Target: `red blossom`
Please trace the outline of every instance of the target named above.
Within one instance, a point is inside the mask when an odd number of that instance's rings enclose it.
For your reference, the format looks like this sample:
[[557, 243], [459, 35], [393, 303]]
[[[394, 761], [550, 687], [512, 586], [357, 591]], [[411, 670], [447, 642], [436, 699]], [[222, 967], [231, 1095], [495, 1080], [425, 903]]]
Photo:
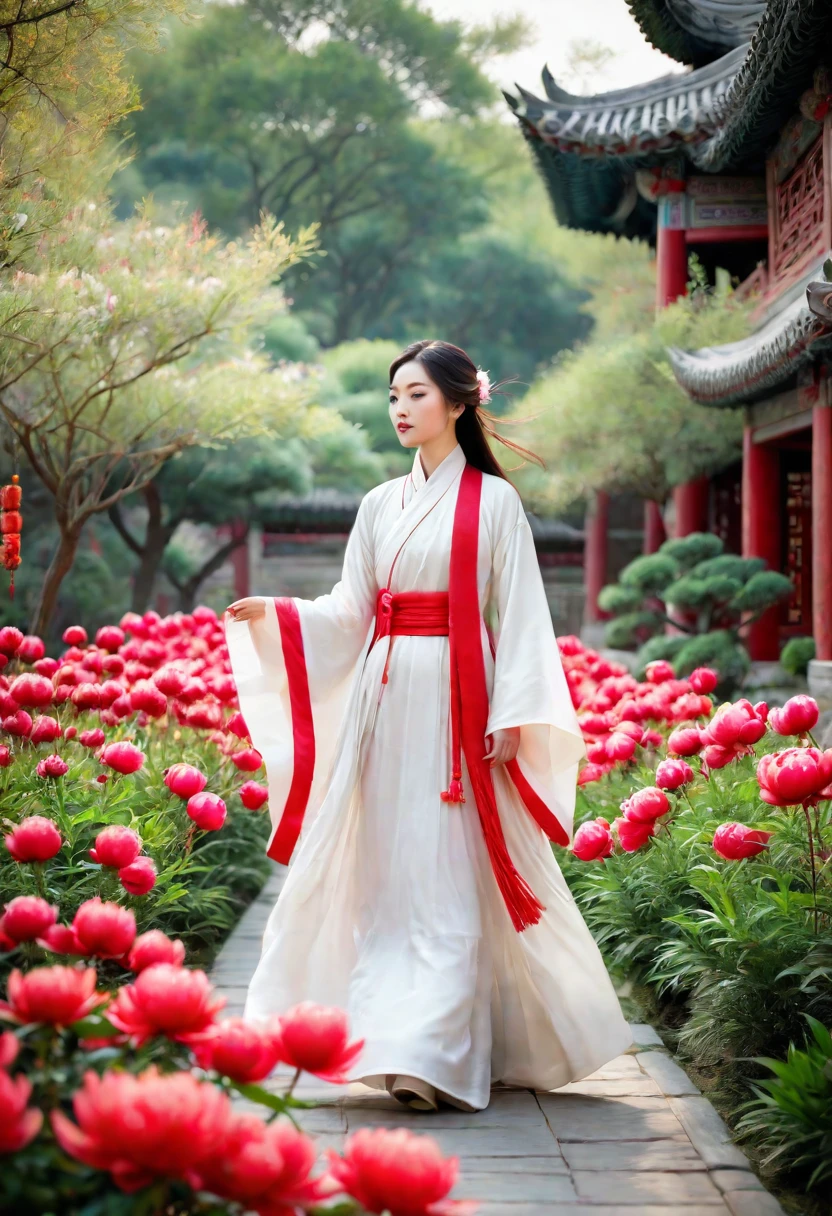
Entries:
[[123, 887], [128, 893], [138, 896], [142, 896], [148, 893], [155, 886], [157, 875], [156, 865], [149, 856], [139, 856], [134, 861], [118, 870], [118, 877]]
[[57, 965], [49, 967], [37, 967], [24, 974], [16, 968], [9, 976], [7, 991], [8, 1000], [0, 1003], [0, 1012], [10, 1019], [22, 1024], [41, 1023], [59, 1026], [69, 1026], [85, 1017], [106, 999], [106, 994], [96, 992], [96, 972], [94, 968], [80, 968]]
[[783, 736], [800, 735], [812, 730], [819, 720], [819, 708], [817, 702], [811, 697], [807, 695], [797, 695], [786, 701], [782, 708], [775, 708], [770, 711], [769, 718], [769, 724], [776, 733]]
[[588, 821], [580, 825], [575, 833], [572, 844], [572, 853], [581, 860], [590, 861], [608, 856], [613, 852], [614, 844], [607, 820], [600, 821], [596, 819], [595, 821]]
[[203, 790], [189, 798], [186, 809], [189, 817], [202, 829], [208, 831], [220, 829], [225, 821], [227, 810], [225, 802], [217, 795], [206, 790]]
[[19, 1151], [32, 1141], [41, 1129], [43, 1118], [42, 1112], [35, 1108], [27, 1108], [33, 1085], [21, 1074], [13, 1078], [0, 1068], [0, 1155]]
[[225, 998], [216, 996], [207, 976], [203, 971], [189, 969], [169, 963], [155, 963], [140, 972], [133, 983], [119, 990], [107, 1013], [109, 1021], [129, 1036], [137, 1047], [155, 1035], [163, 1035], [176, 1041], [193, 1043], [205, 1040], [209, 1035], [216, 1015], [226, 1004]]
[[185, 799], [189, 799], [204, 789], [207, 783], [207, 777], [197, 768], [187, 763], [176, 763], [165, 770], [164, 777], [164, 784], [175, 794]]
[[54, 689], [51, 679], [38, 674], [28, 672], [17, 676], [12, 682], [8, 690], [10, 694], [20, 706], [33, 707], [38, 707], [50, 704], [53, 698]]
[[36, 745], [53, 742], [62, 735], [62, 729], [57, 719], [47, 715], [40, 715], [34, 721], [29, 740]]
[[167, 963], [175, 965], [182, 965], [186, 953], [184, 944], [180, 939], [172, 940], [161, 930], [153, 929], [137, 937], [129, 955], [128, 963], [129, 969], [137, 973], [156, 963]]
[[240, 750], [231, 754], [231, 760], [240, 771], [247, 772], [254, 772], [260, 769], [263, 763], [261, 754], [255, 748], [249, 748]]
[[37, 775], [44, 778], [57, 778], [63, 776], [68, 770], [68, 765], [58, 753], [52, 753], [39, 761], [36, 767]]
[[79, 942], [86, 953], [102, 958], [122, 958], [130, 949], [136, 937], [135, 917], [132, 911], [112, 902], [104, 902], [97, 896], [84, 902], [78, 909], [73, 920], [72, 927]]
[[49, 929], [57, 920], [58, 908], [40, 897], [28, 895], [20, 895], [7, 902], [2, 918], [3, 932], [14, 942], [34, 941]]
[[326, 1007], [309, 1002], [302, 1002], [289, 1010], [278, 1019], [277, 1031], [281, 1061], [293, 1067], [312, 1074], [327, 1082], [342, 1084], [349, 1080], [348, 1075], [364, 1046], [364, 1039], [349, 1043], [349, 1025], [347, 1012], [337, 1007]]
[[759, 829], [754, 829], [737, 822], [722, 823], [716, 830], [713, 839], [713, 848], [722, 857], [729, 860], [741, 860], [758, 854], [766, 850], [768, 841], [773, 833]]
[[668, 751], [678, 756], [689, 756], [700, 753], [703, 743], [700, 728], [693, 726], [681, 726], [672, 732], [668, 739]]
[[655, 831], [655, 821], [641, 821], [630, 818], [626, 816], [615, 819], [611, 828], [617, 833], [622, 849], [626, 852], [634, 852], [644, 846]]
[[94, 862], [117, 869], [130, 865], [137, 857], [141, 849], [141, 839], [137, 832], [125, 825], [113, 824], [102, 829], [96, 837], [94, 847], [89, 850], [90, 856]]
[[700, 667], [691, 672], [688, 680], [694, 692], [701, 695], [705, 695], [714, 691], [718, 684], [718, 673], [712, 669], [705, 667]]
[[122, 741], [109, 744], [104, 747], [99, 757], [100, 762], [112, 768], [122, 774], [128, 774], [138, 771], [143, 766], [145, 758], [144, 752], [133, 744], [126, 741]]
[[782, 807], [809, 803], [817, 798], [832, 781], [832, 750], [822, 752], [813, 747], [797, 747], [762, 756], [758, 762], [757, 775], [762, 800], [772, 805]]
[[268, 801], [268, 788], [252, 780], [248, 780], [242, 785], [239, 792], [242, 803], [247, 809], [257, 811]]
[[443, 1158], [439, 1145], [430, 1137], [418, 1136], [406, 1129], [362, 1128], [347, 1138], [343, 1158], [332, 1150], [328, 1151], [330, 1173], [345, 1192], [360, 1203], [369, 1212], [394, 1216], [460, 1216], [475, 1211], [477, 1205], [464, 1201], [452, 1201], [447, 1199], [458, 1178], [458, 1157]]
[[280, 1039], [267, 1028], [256, 1027], [236, 1017], [223, 1019], [215, 1024], [208, 1039], [194, 1048], [196, 1058], [203, 1069], [211, 1069], [239, 1083], [259, 1082], [269, 1076], [280, 1059]]
[[694, 778], [694, 771], [683, 759], [667, 759], [659, 763], [656, 772], [656, 785], [661, 789], [674, 791], [691, 782]]
[[45, 816], [33, 815], [22, 820], [5, 838], [6, 847], [14, 860], [19, 863], [30, 862], [45, 862], [57, 854], [63, 843], [61, 835], [55, 824]]

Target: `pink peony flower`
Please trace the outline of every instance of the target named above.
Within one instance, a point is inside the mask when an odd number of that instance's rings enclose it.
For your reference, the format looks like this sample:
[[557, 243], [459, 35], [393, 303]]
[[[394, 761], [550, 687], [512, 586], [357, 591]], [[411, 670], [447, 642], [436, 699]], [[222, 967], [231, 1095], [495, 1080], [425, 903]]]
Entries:
[[4, 1070], [0, 1069], [0, 1155], [19, 1151], [32, 1141], [41, 1129], [43, 1118], [42, 1112], [35, 1108], [27, 1108], [33, 1085], [22, 1074], [12, 1079]]
[[203, 1069], [211, 1069], [240, 1083], [258, 1082], [268, 1077], [279, 1061], [280, 1040], [266, 1028], [256, 1027], [237, 1017], [224, 1019], [214, 1025], [210, 1037], [193, 1048], [198, 1062]]
[[238, 711], [231, 715], [226, 723], [226, 729], [237, 737], [243, 739], [250, 739], [249, 733], [243, 717], [242, 713]]
[[223, 1146], [231, 1130], [232, 1108], [228, 1097], [215, 1084], [200, 1082], [186, 1070], [162, 1076], [154, 1064], [137, 1076], [124, 1071], [106, 1071], [101, 1077], [89, 1069], [73, 1100], [76, 1124], [57, 1109], [50, 1116], [56, 1139], [66, 1153], [94, 1169], [108, 1171], [120, 1189], [131, 1194], [162, 1178], [186, 1179], [202, 1162], [224, 1157]]
[[106, 827], [99, 832], [96, 838], [94, 847], [89, 850], [91, 859], [99, 864], [117, 869], [130, 865], [137, 857], [141, 849], [141, 839], [136, 831], [124, 825], [114, 824]]
[[84, 902], [78, 909], [73, 920], [72, 929], [85, 952], [101, 958], [122, 958], [130, 949], [136, 937], [135, 917], [132, 911], [117, 904], [103, 901], [97, 896]]
[[143, 969], [132, 984], [120, 989], [107, 1012], [108, 1020], [120, 1030], [129, 1035], [134, 1045], [139, 1046], [154, 1035], [163, 1035], [176, 1041], [193, 1044], [208, 1039], [216, 1014], [225, 1006], [226, 998], [216, 996], [205, 971], [189, 969], [169, 963], [155, 963]]
[[781, 807], [809, 803], [832, 782], [832, 750], [822, 752], [813, 747], [797, 747], [762, 756], [757, 765], [757, 777], [763, 801]]
[[32, 815], [22, 820], [5, 838], [6, 847], [14, 860], [19, 863], [30, 862], [45, 862], [57, 854], [63, 843], [60, 832], [52, 821], [44, 816]]
[[122, 774], [128, 774], [138, 771], [144, 765], [145, 755], [140, 749], [128, 741], [123, 741], [109, 744], [104, 747], [99, 757], [100, 762], [112, 768]]
[[674, 679], [674, 672], [672, 666], [669, 662], [662, 660], [658, 660], [647, 664], [646, 671], [646, 677], [648, 682], [652, 684], [659, 684]]
[[163, 931], [156, 929], [148, 931], [136, 938], [135, 942], [130, 952], [128, 963], [129, 969], [137, 973], [156, 963], [165, 963], [181, 966], [185, 957], [185, 947], [180, 939], [171, 940]]
[[118, 870], [118, 877], [123, 887], [128, 893], [138, 896], [142, 896], [148, 893], [155, 886], [157, 875], [156, 865], [149, 856], [139, 856], [132, 862]]
[[458, 1157], [443, 1158], [439, 1145], [430, 1137], [418, 1136], [406, 1129], [361, 1128], [347, 1139], [343, 1158], [332, 1150], [328, 1151], [330, 1173], [343, 1190], [360, 1204], [368, 1212], [393, 1216], [464, 1216], [476, 1210], [476, 1205], [468, 1201], [450, 1201], [447, 1197], [456, 1183], [458, 1174]]
[[705, 695], [714, 691], [718, 684], [718, 673], [712, 669], [705, 667], [701, 667], [694, 670], [688, 678], [688, 680], [694, 692], [701, 695]]
[[207, 783], [207, 777], [198, 769], [191, 765], [183, 763], [177, 763], [166, 769], [164, 775], [164, 784], [175, 794], [185, 799], [189, 799], [204, 789]]
[[700, 728], [692, 726], [682, 726], [672, 732], [668, 739], [668, 751], [678, 756], [689, 756], [699, 753], [703, 746]]
[[59, 754], [54, 753], [45, 757], [38, 762], [36, 769], [38, 776], [45, 778], [55, 778], [63, 776], [68, 770], [68, 765]]
[[747, 858], [765, 851], [771, 832], [751, 828], [736, 822], [722, 823], [716, 830], [713, 839], [713, 848], [722, 857], [729, 860], [738, 860]]
[[676, 790], [691, 782], [694, 778], [694, 773], [691, 767], [682, 759], [667, 759], [659, 763], [656, 772], [656, 786], [664, 790]]
[[84, 1018], [106, 999], [106, 993], [96, 992], [96, 972], [94, 968], [80, 968], [64, 966], [36, 967], [24, 974], [16, 968], [9, 976], [6, 1002], [0, 1001], [0, 1010], [7, 1018], [20, 1024], [39, 1023], [66, 1027]]
[[62, 729], [57, 719], [46, 715], [40, 715], [34, 721], [31, 733], [29, 737], [31, 742], [36, 745], [43, 743], [51, 743], [62, 736]]
[[627, 819], [642, 822], [651, 822], [665, 814], [670, 808], [669, 800], [663, 790], [657, 787], [644, 787], [633, 794], [621, 806]]
[[62, 639], [67, 645], [76, 646], [85, 646], [89, 638], [86, 631], [81, 625], [71, 625], [63, 632]]
[[248, 810], [258, 810], [268, 801], [268, 788], [252, 780], [248, 780], [242, 785], [239, 792], [242, 803]]
[[624, 816], [616, 819], [611, 827], [617, 832], [622, 849], [626, 852], [634, 852], [644, 846], [655, 831], [655, 822], [651, 820], [641, 821]]
[[95, 637], [95, 642], [96, 646], [103, 650], [113, 652], [118, 650], [125, 640], [125, 635], [122, 629], [115, 626], [103, 626], [97, 630]]
[[105, 742], [105, 732], [99, 727], [82, 731], [78, 735], [78, 740], [84, 747], [92, 749], [99, 747]]
[[817, 703], [812, 697], [805, 695], [798, 695], [791, 698], [780, 708], [773, 708], [769, 715], [769, 722], [773, 730], [781, 736], [800, 735], [812, 730], [817, 723], [819, 716], [819, 709]]
[[186, 809], [189, 817], [203, 830], [212, 831], [221, 828], [226, 818], [227, 810], [225, 802], [216, 794], [203, 790], [189, 798]]
[[28, 737], [32, 731], [33, 721], [30, 715], [24, 709], [20, 709], [15, 712], [7, 716], [2, 719], [2, 729], [7, 733], [17, 737]]
[[592, 783], [599, 780], [605, 775], [607, 770], [601, 765], [589, 762], [585, 765], [579, 774], [577, 784], [581, 786]]
[[289, 1010], [278, 1019], [277, 1028], [280, 1060], [292, 1067], [305, 1071], [334, 1084], [342, 1084], [348, 1080], [348, 1074], [364, 1046], [364, 1039], [349, 1043], [349, 1026], [347, 1014], [340, 1008], [320, 1006], [312, 1002], [302, 1002]]
[[256, 749], [251, 748], [240, 750], [231, 754], [231, 760], [240, 771], [247, 772], [254, 772], [260, 769], [263, 763], [260, 753]]
[[3, 932], [14, 942], [33, 941], [42, 935], [57, 919], [58, 909], [40, 897], [28, 895], [20, 895], [7, 902], [2, 919]]
[[608, 856], [613, 852], [614, 842], [606, 819], [600, 822], [596, 819], [595, 821], [588, 821], [580, 825], [575, 833], [572, 844], [572, 850], [575, 856], [584, 861], [590, 861]]
[[10, 748], [6, 745], [0, 745], [0, 768], [8, 767], [13, 762], [14, 758]]
[[10, 694], [20, 706], [31, 707], [39, 707], [50, 704], [53, 698], [53, 685], [51, 679], [41, 675], [27, 672], [16, 677], [12, 682], [9, 689]]

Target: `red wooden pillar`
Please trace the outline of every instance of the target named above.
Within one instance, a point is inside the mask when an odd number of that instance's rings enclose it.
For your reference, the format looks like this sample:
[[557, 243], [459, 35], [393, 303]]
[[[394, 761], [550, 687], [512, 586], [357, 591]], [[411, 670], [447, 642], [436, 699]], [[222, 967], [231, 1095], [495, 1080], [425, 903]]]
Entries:
[[694, 532], [704, 532], [709, 530], [709, 479], [703, 476], [675, 486], [673, 493], [675, 512], [675, 521], [674, 534], [676, 538], [687, 536]]
[[609, 494], [604, 491], [598, 491], [591, 509], [587, 513], [585, 527], [584, 573], [586, 594], [584, 619], [586, 623], [595, 623], [605, 617], [598, 606], [598, 596], [607, 579], [608, 528], [609, 518]]
[[832, 407], [818, 403], [813, 408], [812, 461], [812, 529], [813, 541], [812, 566], [813, 631], [817, 660], [832, 661]]
[[[665, 226], [661, 221], [662, 210], [660, 206], [660, 220], [657, 232], [657, 290], [656, 301], [657, 309], [662, 309], [686, 293], [688, 272], [686, 235], [684, 229]], [[667, 202], [676, 197], [682, 198], [685, 196], [670, 196]]]
[[666, 538], [666, 532], [660, 507], [654, 500], [644, 500], [644, 529], [643, 552], [647, 554], [655, 553], [660, 547]]
[[[779, 570], [781, 562], [780, 475], [779, 453], [778, 449], [753, 442], [751, 426], [745, 425], [743, 445], [742, 520], [742, 548], [744, 557], [759, 557], [765, 559], [772, 570]], [[762, 661], [776, 661], [779, 656], [779, 606], [775, 605], [766, 611], [760, 619], [752, 625], [748, 637], [748, 648], [752, 659]]]

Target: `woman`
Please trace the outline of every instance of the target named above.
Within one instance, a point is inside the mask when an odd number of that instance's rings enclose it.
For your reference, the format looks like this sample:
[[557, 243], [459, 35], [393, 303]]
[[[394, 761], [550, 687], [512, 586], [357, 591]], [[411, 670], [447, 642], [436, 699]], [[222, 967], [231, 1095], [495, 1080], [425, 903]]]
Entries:
[[[255, 1025], [303, 1000], [342, 1006], [365, 1043], [356, 1080], [387, 1090], [416, 1109], [435, 1110], [441, 1100], [468, 1111], [487, 1107], [492, 1082], [550, 1090], [586, 1075], [631, 1046], [633, 1039], [600, 956], [554, 859], [549, 838], [566, 845], [571, 837], [577, 767], [584, 747], [562, 669], [529, 526], [519, 497], [489, 449], [488, 380], [461, 349], [443, 341], [411, 344], [390, 367], [390, 417], [403, 447], [416, 450], [411, 473], [382, 484], [364, 496], [346, 547], [342, 579], [329, 594], [311, 600], [247, 596], [229, 606], [225, 632], [243, 717], [266, 766], [273, 828], [268, 855], [292, 864], [265, 931], [261, 959], [249, 986], [244, 1017]], [[483, 614], [497, 617], [492, 635]]]

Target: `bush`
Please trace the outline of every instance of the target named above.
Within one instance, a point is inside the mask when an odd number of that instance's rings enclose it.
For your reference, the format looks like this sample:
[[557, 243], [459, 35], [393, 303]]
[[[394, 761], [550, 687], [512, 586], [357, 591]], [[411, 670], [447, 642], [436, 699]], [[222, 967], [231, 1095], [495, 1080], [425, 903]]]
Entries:
[[796, 637], [789, 640], [784, 647], [780, 657], [781, 666], [789, 673], [795, 676], [806, 676], [809, 662], [815, 658], [816, 650], [814, 639], [810, 637]]

